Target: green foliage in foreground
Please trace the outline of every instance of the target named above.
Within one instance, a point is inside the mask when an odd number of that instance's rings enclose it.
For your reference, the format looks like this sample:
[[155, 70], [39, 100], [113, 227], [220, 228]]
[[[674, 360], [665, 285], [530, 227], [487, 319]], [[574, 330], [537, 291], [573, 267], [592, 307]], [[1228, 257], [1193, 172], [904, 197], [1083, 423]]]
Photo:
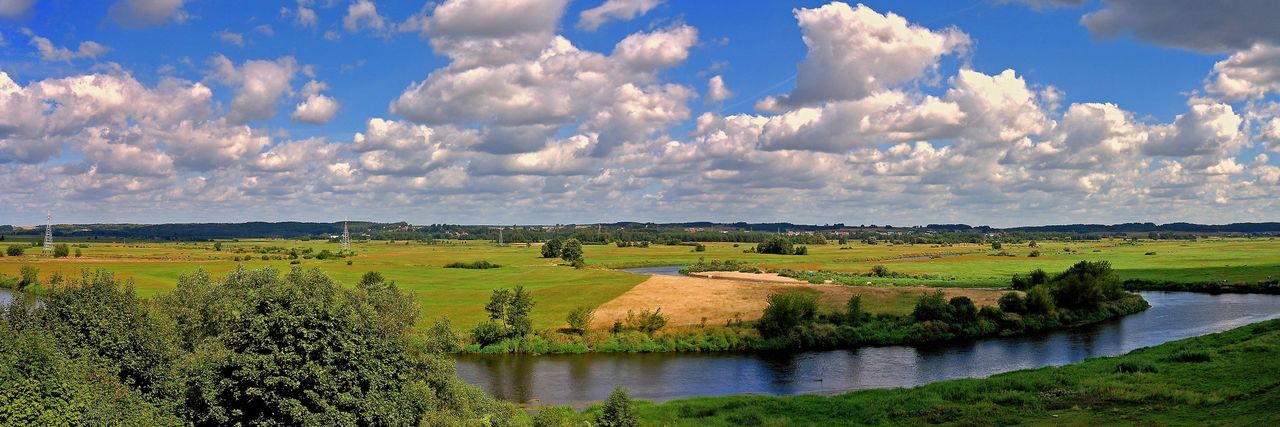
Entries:
[[[641, 425], [706, 427], [733, 426], [927, 425], [932, 424], [985, 426], [1023, 425], [1280, 425], [1280, 333], [1280, 320], [1272, 320], [1221, 333], [1177, 341], [1115, 357], [1090, 359], [1078, 364], [1005, 373], [985, 379], [966, 379], [940, 382], [916, 388], [860, 391], [831, 397], [813, 396], [780, 397], [748, 396], [685, 399], [658, 404], [639, 402], [636, 408]], [[554, 408], [562, 425], [581, 425], [599, 410], [598, 406], [574, 418], [563, 408]]]
[[181, 278], [174, 292], [147, 304], [139, 301], [130, 284], [121, 283], [104, 271], [88, 272], [67, 287], [51, 288], [36, 305], [22, 296], [0, 313], [0, 425], [477, 425], [507, 425], [509, 420], [523, 421], [511, 405], [495, 401], [456, 378], [451, 360], [444, 352], [455, 350], [447, 323], [420, 337], [407, 334], [418, 314], [410, 296], [375, 273], [367, 274], [354, 291], [342, 287], [320, 271], [296, 269], [282, 275], [274, 269], [248, 270], [242, 268], [215, 282], [203, 270]]

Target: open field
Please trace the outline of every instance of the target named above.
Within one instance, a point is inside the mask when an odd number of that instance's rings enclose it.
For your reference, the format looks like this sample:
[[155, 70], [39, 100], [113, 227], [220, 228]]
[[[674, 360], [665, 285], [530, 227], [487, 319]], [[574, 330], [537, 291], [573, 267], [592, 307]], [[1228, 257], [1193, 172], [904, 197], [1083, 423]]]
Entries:
[[[706, 252], [693, 252], [690, 246], [617, 247], [613, 245], [584, 247], [589, 268], [580, 270], [558, 265], [557, 260], [540, 259], [538, 244], [501, 246], [479, 241], [454, 241], [433, 243], [376, 241], [352, 243], [357, 256], [347, 259], [301, 259], [302, 267], [320, 267], [336, 279], [351, 286], [367, 271], [378, 271], [419, 296], [426, 321], [448, 316], [460, 327], [468, 328], [483, 318], [482, 307], [493, 289], [522, 285], [531, 290], [537, 302], [533, 313], [536, 328], [560, 326], [565, 313], [577, 306], [600, 306], [647, 280], [645, 276], [611, 270], [615, 268], [691, 264], [700, 259], [735, 259], [761, 267], [865, 273], [875, 265], [884, 265], [894, 272], [935, 277], [931, 279], [866, 277], [866, 285], [889, 286], [1005, 287], [1011, 275], [1037, 268], [1058, 272], [1081, 260], [1108, 260], [1122, 278], [1182, 281], [1256, 281], [1280, 276], [1280, 242], [1269, 239], [1202, 239], [1198, 241], [1142, 241], [1040, 242], [1037, 248], [1008, 244], [1002, 250], [1016, 256], [992, 256], [998, 252], [985, 245], [870, 245], [862, 244], [810, 246], [810, 256], [786, 256], [743, 253], [752, 244], [706, 243]], [[281, 259], [261, 260], [262, 251], [272, 247], [338, 251], [340, 245], [320, 240], [246, 240], [222, 242], [222, 251], [215, 251], [212, 243], [129, 243], [83, 242], [83, 258], [52, 259], [40, 254], [39, 248], [28, 248], [25, 256], [0, 258], [0, 272], [15, 277], [22, 263], [38, 266], [45, 278], [55, 271], [69, 276], [84, 268], [104, 268], [134, 281], [140, 295], [148, 297], [173, 288], [178, 276], [202, 267], [216, 275], [227, 272], [240, 263], [250, 268], [272, 267], [289, 269], [289, 258], [276, 251], [267, 255]], [[486, 270], [444, 269], [444, 263], [481, 260], [502, 264], [502, 268]], [[880, 310], [900, 312], [910, 306], [910, 297], [880, 301]], [[235, 262], [236, 257], [252, 256], [252, 260]], [[1035, 249], [1041, 256], [1027, 257]], [[24, 243], [0, 242], [1, 246]]]
[[[607, 328], [616, 320], [625, 319], [629, 310], [652, 309], [660, 308], [671, 326], [706, 325], [722, 325], [737, 318], [746, 321], [758, 319], [767, 305], [766, 297], [773, 293], [795, 290], [810, 290], [820, 293], [819, 304], [832, 311], [841, 310], [852, 295], [861, 295], [864, 310], [878, 313], [909, 314], [919, 296], [936, 289], [925, 287], [877, 287], [822, 284], [816, 285], [792, 280], [785, 282], [779, 280], [753, 281], [749, 274], [732, 273], [733, 279], [717, 279], [655, 275], [616, 298], [605, 303], [596, 309], [593, 327]], [[947, 297], [967, 296], [978, 305], [995, 305], [1003, 291], [984, 289], [946, 288]]]

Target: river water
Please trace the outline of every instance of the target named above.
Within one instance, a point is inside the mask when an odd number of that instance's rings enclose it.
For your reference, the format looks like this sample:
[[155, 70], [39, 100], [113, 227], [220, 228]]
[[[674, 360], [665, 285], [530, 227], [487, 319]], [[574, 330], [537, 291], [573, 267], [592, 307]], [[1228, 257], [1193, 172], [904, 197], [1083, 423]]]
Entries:
[[1214, 295], [1177, 292], [1142, 292], [1153, 307], [1143, 312], [1095, 325], [1021, 337], [983, 339], [969, 342], [925, 347], [898, 346], [861, 348], [852, 350], [697, 354], [693, 353], [548, 355], [459, 355], [456, 365], [461, 378], [500, 398], [516, 402], [581, 406], [604, 399], [615, 386], [626, 387], [637, 398], [659, 401], [691, 397], [742, 394], [790, 395], [803, 394], [830, 394], [859, 389], [917, 386], [941, 380], [986, 376], [1014, 370], [1075, 363], [1090, 357], [1119, 355], [1135, 349], [1224, 330], [1280, 316], [1280, 296], [1245, 294]]

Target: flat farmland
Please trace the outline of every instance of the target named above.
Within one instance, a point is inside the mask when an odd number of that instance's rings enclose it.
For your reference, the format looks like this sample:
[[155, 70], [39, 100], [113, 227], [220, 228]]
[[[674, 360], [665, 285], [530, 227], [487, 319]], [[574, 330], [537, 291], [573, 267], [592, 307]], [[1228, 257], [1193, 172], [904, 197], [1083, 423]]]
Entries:
[[[483, 306], [492, 290], [522, 285], [531, 290], [537, 302], [534, 312], [535, 328], [557, 327], [570, 309], [580, 306], [600, 307], [645, 281], [647, 277], [615, 270], [619, 268], [692, 264], [700, 260], [737, 260], [763, 268], [866, 273], [877, 264], [912, 277], [867, 277], [858, 279], [860, 285], [998, 288], [1007, 286], [1010, 275], [1040, 268], [1056, 273], [1081, 260], [1109, 260], [1121, 277], [1190, 282], [1209, 281], [1257, 281], [1280, 276], [1280, 242], [1270, 239], [1203, 239], [1196, 241], [1106, 240], [1083, 242], [1040, 242], [1033, 248], [1025, 244], [1005, 244], [1000, 251], [976, 244], [938, 245], [847, 244], [809, 245], [810, 255], [788, 256], [743, 253], [754, 244], [706, 243], [706, 252], [694, 252], [691, 246], [652, 245], [648, 248], [589, 245], [584, 247], [588, 268], [575, 269], [541, 257], [539, 245], [517, 244], [502, 246], [480, 241], [444, 241], [435, 243], [374, 241], [353, 242], [354, 257], [343, 259], [299, 259], [303, 268], [319, 267], [344, 285], [353, 286], [363, 273], [376, 270], [418, 296], [423, 308], [423, 322], [448, 317], [460, 328], [468, 328], [483, 318]], [[69, 242], [83, 256], [54, 259], [31, 247], [21, 257], [0, 257], [0, 273], [16, 277], [22, 264], [36, 266], [44, 280], [56, 272], [64, 276], [77, 275], [79, 270], [103, 268], [133, 282], [140, 295], [148, 298], [173, 288], [179, 276], [202, 268], [217, 276], [243, 265], [248, 268], [271, 266], [284, 271], [291, 267], [288, 249], [338, 252], [339, 244], [320, 241], [270, 240], [221, 241], [222, 251], [215, 250], [213, 243], [143, 243]], [[502, 268], [485, 270], [447, 269], [445, 263], [481, 260], [501, 264]], [[4, 241], [1, 246], [25, 243]]]

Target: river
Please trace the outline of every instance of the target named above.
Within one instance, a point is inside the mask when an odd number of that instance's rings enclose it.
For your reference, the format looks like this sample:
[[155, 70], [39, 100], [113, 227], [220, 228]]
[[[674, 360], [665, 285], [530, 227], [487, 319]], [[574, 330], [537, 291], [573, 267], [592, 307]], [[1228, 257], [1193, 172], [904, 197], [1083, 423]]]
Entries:
[[851, 350], [698, 354], [694, 353], [547, 355], [460, 355], [457, 361], [458, 376], [499, 398], [522, 403], [582, 406], [604, 399], [615, 386], [627, 387], [636, 398], [659, 401], [691, 397], [743, 394], [787, 395], [806, 394], [832, 394], [846, 391], [873, 388], [911, 387], [944, 380], [987, 376], [1015, 370], [1076, 363], [1090, 357], [1111, 356], [1175, 340], [1227, 330], [1250, 323], [1280, 317], [1280, 296], [1249, 294], [1214, 295], [1179, 292], [1141, 292], [1153, 307], [1143, 312], [1099, 324], [1029, 336], [985, 339], [970, 342], [924, 347], [897, 346], [860, 348]]

